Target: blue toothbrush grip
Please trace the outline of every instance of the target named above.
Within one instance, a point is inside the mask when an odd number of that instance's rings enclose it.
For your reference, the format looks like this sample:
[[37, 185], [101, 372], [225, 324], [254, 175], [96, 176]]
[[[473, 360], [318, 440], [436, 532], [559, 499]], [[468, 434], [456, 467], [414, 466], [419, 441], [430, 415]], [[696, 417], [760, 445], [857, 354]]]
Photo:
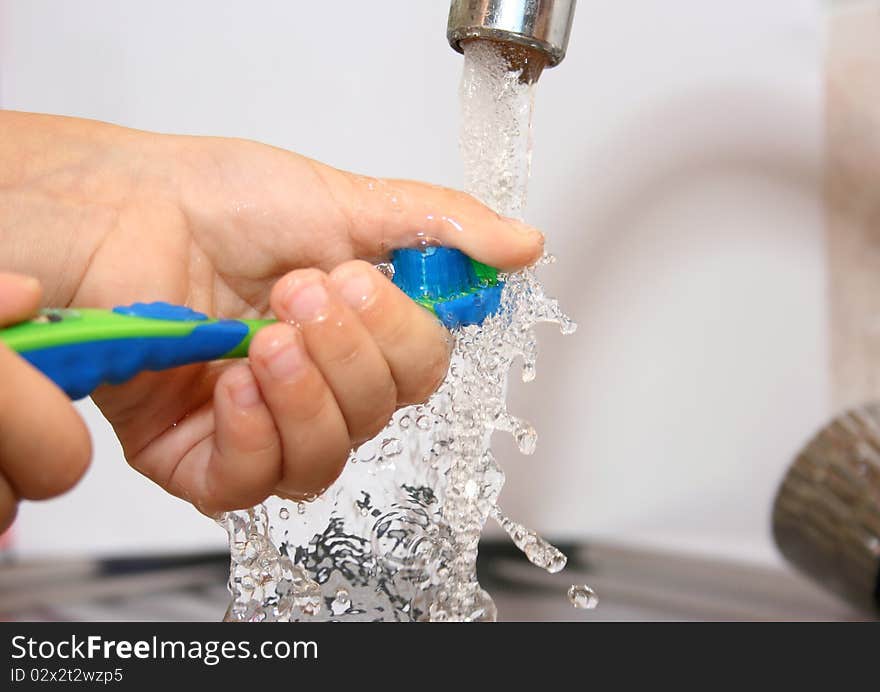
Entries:
[[22, 352], [20, 355], [55, 383], [73, 400], [87, 396], [102, 384], [121, 384], [143, 371], [159, 371], [183, 365], [214, 360], [228, 353], [242, 342], [249, 332], [246, 324], [231, 320], [198, 325], [188, 335], [171, 337], [145, 337], [110, 339], [68, 344]]

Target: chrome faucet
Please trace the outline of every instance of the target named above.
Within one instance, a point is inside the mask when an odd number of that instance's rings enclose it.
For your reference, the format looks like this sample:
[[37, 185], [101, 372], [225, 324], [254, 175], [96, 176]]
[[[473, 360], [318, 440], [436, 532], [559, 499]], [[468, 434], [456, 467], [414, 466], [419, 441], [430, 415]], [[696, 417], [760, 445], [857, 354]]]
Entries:
[[459, 52], [463, 52], [462, 44], [469, 40], [479, 39], [495, 41], [513, 48], [523, 49], [538, 61], [539, 66], [534, 76], [535, 80], [544, 66], [553, 67], [562, 61], [566, 53], [576, 4], [576, 0], [452, 0], [448, 17], [447, 38], [452, 48]]

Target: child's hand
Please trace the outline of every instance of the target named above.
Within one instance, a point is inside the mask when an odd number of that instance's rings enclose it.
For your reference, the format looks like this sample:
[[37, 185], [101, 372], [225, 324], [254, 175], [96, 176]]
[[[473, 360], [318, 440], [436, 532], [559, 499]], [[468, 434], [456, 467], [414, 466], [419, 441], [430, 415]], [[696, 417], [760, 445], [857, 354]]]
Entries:
[[[7, 528], [15, 516], [17, 504], [20, 499], [44, 499], [66, 491], [75, 484], [88, 465], [90, 454], [90, 439], [85, 425], [64, 393], [0, 342], [0, 467], [0, 533]], [[38, 309], [41, 294], [39, 282], [32, 278], [0, 272], [0, 328], [27, 319]]]
[[238, 318], [273, 315], [289, 323], [263, 329], [252, 342], [249, 362], [196, 365], [160, 373], [147, 373], [122, 386], [101, 388], [93, 397], [115, 428], [131, 465], [170, 491], [207, 512], [250, 506], [272, 493], [296, 498], [321, 492], [339, 475], [350, 449], [380, 431], [396, 407], [425, 400], [442, 380], [450, 355], [448, 335], [431, 314], [411, 301], [367, 262], [385, 258], [392, 248], [415, 245], [425, 238], [460, 249], [476, 259], [505, 270], [535, 262], [542, 252], [542, 235], [527, 226], [500, 217], [466, 195], [422, 183], [374, 180], [339, 171], [286, 151], [242, 140], [154, 135], [86, 121], [21, 114], [0, 114], [0, 161], [14, 159], [19, 148], [27, 153], [14, 175], [0, 171], [0, 249], [0, 268], [13, 267], [42, 278], [50, 305], [106, 307], [154, 299], [183, 304], [212, 316]]

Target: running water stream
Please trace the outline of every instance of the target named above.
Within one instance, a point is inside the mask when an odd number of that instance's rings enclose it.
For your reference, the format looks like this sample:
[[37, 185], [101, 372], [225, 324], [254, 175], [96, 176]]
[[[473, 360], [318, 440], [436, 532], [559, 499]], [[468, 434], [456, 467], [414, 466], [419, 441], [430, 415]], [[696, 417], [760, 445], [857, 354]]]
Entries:
[[[534, 452], [537, 434], [531, 425], [508, 412], [506, 405], [507, 378], [515, 360], [522, 359], [522, 381], [534, 380], [537, 348], [534, 326], [543, 322], [556, 323], [564, 335], [574, 332], [575, 325], [543, 291], [533, 268], [507, 275], [500, 310], [480, 326], [457, 329], [451, 367], [444, 383], [426, 404], [401, 409], [381, 434], [353, 452], [340, 479], [318, 499], [297, 504], [274, 497], [249, 510], [228, 513], [220, 519], [229, 534], [231, 557], [229, 587], [233, 598], [225, 619], [239, 621], [332, 619], [339, 620], [495, 621], [495, 604], [475, 578], [478, 541], [489, 516], [496, 520], [530, 561], [552, 573], [560, 571], [567, 557], [537, 534], [508, 518], [496, 504], [505, 476], [489, 448], [493, 431], [512, 433], [522, 454]], [[531, 123], [535, 88], [494, 44], [479, 41], [466, 44], [461, 93], [462, 113], [461, 150], [465, 171], [465, 188], [500, 214], [521, 219], [525, 203], [531, 156]], [[588, 593], [577, 591], [578, 603], [586, 603]]]

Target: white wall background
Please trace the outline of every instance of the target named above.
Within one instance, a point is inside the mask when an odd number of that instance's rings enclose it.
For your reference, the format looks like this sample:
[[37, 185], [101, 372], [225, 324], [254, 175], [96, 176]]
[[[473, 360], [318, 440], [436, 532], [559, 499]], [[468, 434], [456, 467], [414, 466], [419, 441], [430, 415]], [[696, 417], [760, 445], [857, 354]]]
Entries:
[[[771, 562], [776, 560], [768, 532], [769, 510], [776, 484], [794, 453], [827, 415], [826, 323], [819, 187], [822, 122], [821, 64], [823, 21], [819, 0], [677, 0], [580, 1], [567, 60], [539, 84], [532, 188], [528, 219], [544, 229], [560, 262], [545, 277], [582, 327], [573, 338], [544, 331], [538, 381], [514, 387], [513, 409], [534, 421], [541, 436], [536, 456], [523, 459], [504, 438], [495, 447], [509, 474], [502, 502], [513, 516], [550, 535], [587, 536]], [[457, 144], [457, 83], [462, 60], [445, 45], [445, 0], [383, 0], [379, 2], [220, 1], [0, 0], [0, 106], [97, 118], [143, 129], [255, 138], [365, 173], [460, 184]], [[94, 465], [76, 492], [60, 499], [22, 508], [16, 539], [23, 553], [74, 552], [110, 553], [223, 546], [225, 533], [186, 505], [166, 495], [126, 467], [110, 429], [90, 405], [82, 406], [97, 443]]]

